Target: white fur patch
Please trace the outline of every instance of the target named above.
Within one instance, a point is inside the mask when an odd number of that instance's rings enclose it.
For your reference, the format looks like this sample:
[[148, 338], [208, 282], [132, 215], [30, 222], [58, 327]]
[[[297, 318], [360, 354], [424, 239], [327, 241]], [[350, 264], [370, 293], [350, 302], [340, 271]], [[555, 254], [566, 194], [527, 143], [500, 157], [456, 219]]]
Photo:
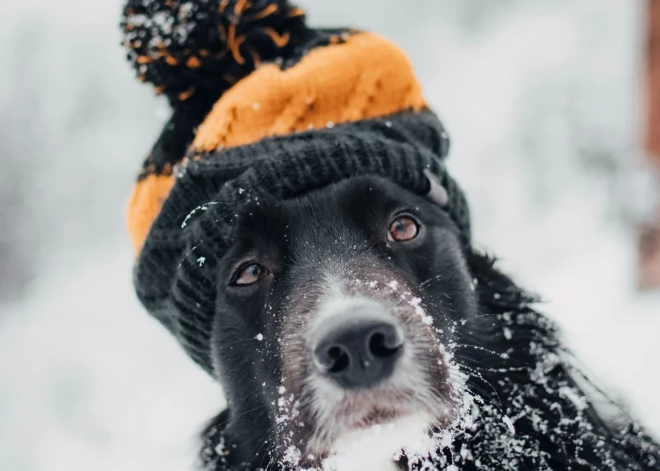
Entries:
[[347, 295], [344, 290], [342, 281], [329, 276], [326, 278], [326, 293], [316, 316], [315, 321], [317, 323], [328, 317], [363, 307], [382, 307], [378, 301], [365, 296]]

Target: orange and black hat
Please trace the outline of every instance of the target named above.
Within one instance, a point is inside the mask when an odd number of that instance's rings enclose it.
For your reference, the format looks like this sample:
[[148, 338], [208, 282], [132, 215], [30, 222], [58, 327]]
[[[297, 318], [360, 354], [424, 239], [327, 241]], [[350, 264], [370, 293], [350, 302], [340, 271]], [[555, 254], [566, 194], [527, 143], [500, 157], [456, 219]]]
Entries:
[[157, 92], [166, 95], [174, 111], [145, 163], [130, 200], [128, 228], [136, 251], [135, 287], [142, 304], [177, 337], [191, 357], [207, 371], [212, 374], [209, 342], [215, 306], [215, 265], [232, 243], [236, 209], [256, 196], [287, 199], [356, 175], [381, 176], [417, 193], [428, 195], [444, 208], [469, 241], [470, 227], [467, 203], [459, 187], [447, 173], [444, 164], [450, 142], [440, 122], [428, 108], [407, 57], [399, 48], [376, 34], [345, 29], [329, 30], [307, 28], [302, 11], [282, 0], [129, 0], [124, 10], [123, 29], [128, 55], [142, 80], [155, 84]]

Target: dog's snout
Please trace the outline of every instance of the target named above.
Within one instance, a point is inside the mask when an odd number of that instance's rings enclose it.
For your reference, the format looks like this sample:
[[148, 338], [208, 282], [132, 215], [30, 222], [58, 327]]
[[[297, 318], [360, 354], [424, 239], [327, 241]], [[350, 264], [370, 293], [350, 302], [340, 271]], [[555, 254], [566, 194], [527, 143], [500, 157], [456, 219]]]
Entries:
[[370, 306], [328, 316], [317, 325], [312, 334], [312, 346], [315, 364], [322, 373], [344, 388], [369, 388], [389, 378], [393, 372], [404, 345], [404, 334], [396, 318], [383, 309]]

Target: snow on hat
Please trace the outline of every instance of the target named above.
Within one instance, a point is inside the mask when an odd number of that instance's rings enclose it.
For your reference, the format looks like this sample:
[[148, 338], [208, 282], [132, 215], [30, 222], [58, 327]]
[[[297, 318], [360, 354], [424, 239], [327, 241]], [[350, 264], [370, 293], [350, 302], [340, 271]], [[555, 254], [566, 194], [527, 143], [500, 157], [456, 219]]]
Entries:
[[[400, 49], [379, 35], [347, 29], [310, 29], [305, 24], [303, 11], [281, 0], [127, 0], [122, 25], [128, 56], [142, 81], [153, 83], [157, 92], [166, 96], [174, 111], [143, 166], [129, 204], [128, 225], [136, 253], [135, 282], [137, 294], [144, 306], [175, 335], [191, 357], [210, 374], [213, 368], [210, 356], [210, 333], [215, 310], [216, 264], [232, 244], [236, 209], [256, 197], [287, 199], [354, 176], [368, 175], [384, 177], [443, 206], [468, 241], [470, 236], [468, 206], [460, 189], [445, 170], [444, 162], [449, 146], [448, 136], [437, 117], [428, 107], [408, 59]], [[204, 258], [195, 250], [204, 246]]]

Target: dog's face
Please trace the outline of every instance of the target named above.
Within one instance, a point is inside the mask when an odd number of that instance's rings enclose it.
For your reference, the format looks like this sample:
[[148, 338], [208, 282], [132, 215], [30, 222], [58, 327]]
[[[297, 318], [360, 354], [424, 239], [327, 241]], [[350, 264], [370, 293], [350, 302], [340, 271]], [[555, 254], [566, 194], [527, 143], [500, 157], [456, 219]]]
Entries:
[[228, 431], [240, 437], [241, 443], [252, 443], [244, 458], [257, 460], [266, 448], [278, 451], [277, 459], [311, 466], [341, 447], [342, 438], [374, 426], [411, 420], [421, 428], [442, 427], [454, 418], [459, 403], [449, 353], [457, 325], [475, 314], [477, 303], [459, 241], [458, 230], [438, 205], [388, 182], [377, 178], [355, 178], [309, 194], [298, 199], [281, 202], [255, 200], [240, 211], [235, 244], [222, 260], [212, 347], [216, 371], [225, 388], [231, 413]]

